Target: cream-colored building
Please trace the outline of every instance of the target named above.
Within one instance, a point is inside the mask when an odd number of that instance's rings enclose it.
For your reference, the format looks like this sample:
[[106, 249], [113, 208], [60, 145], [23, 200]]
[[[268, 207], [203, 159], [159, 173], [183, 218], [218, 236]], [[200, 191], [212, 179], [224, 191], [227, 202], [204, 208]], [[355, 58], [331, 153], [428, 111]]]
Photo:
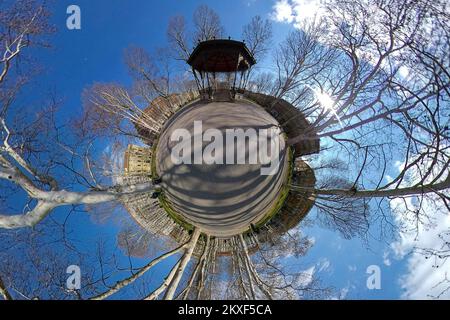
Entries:
[[142, 147], [134, 145], [128, 145], [127, 149], [124, 156], [124, 174], [127, 176], [139, 175], [150, 176], [152, 172], [151, 171], [151, 159], [152, 153], [150, 148]]

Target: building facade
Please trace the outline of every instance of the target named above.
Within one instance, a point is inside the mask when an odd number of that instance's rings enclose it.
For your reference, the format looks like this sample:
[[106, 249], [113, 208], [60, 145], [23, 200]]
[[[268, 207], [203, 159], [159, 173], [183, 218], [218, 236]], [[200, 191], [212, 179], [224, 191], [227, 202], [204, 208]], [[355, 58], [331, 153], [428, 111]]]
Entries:
[[128, 145], [127, 149], [124, 155], [124, 176], [146, 176], [150, 177], [152, 174], [151, 164], [152, 158], [152, 152], [150, 148], [133, 145]]

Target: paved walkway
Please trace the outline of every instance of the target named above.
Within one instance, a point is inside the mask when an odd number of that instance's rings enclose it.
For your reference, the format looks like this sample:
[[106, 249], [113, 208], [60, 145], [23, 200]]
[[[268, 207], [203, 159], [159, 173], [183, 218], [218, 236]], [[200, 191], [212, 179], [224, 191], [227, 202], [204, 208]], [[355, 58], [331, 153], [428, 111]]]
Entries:
[[169, 121], [160, 137], [157, 148], [157, 171], [162, 179], [162, 188], [176, 211], [192, 224], [199, 227], [205, 232], [212, 235], [225, 237], [240, 233], [248, 229], [251, 223], [256, 223], [271, 209], [279, 195], [279, 191], [287, 175], [288, 163], [284, 139], [280, 137], [280, 167], [277, 174], [270, 176], [261, 176], [260, 171], [261, 165], [226, 165], [188, 164], [174, 165], [171, 159], [171, 152], [176, 143], [170, 141], [171, 133], [177, 128], [184, 128], [193, 133], [193, 122], [197, 120], [203, 120], [203, 131], [209, 128], [216, 128], [223, 132], [227, 129], [242, 128], [268, 128], [279, 123], [261, 107], [248, 102], [240, 101], [235, 103], [223, 102], [204, 103], [198, 102], [184, 108]]

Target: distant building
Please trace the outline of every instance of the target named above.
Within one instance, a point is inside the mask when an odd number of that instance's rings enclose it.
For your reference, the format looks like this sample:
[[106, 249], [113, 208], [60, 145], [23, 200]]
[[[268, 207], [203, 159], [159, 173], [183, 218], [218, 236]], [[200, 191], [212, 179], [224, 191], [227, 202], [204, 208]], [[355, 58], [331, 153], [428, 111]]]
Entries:
[[142, 147], [134, 145], [128, 145], [127, 149], [124, 156], [124, 176], [151, 176], [152, 172], [151, 171], [151, 161], [152, 153], [150, 148]]
[[[230, 103], [242, 101], [249, 102], [260, 106], [279, 123], [274, 122], [287, 137], [288, 143], [298, 137], [303, 138], [289, 146], [294, 154], [293, 169], [290, 178], [292, 184], [308, 187], [314, 187], [316, 179], [313, 169], [299, 157], [317, 153], [320, 149], [320, 140], [315, 130], [301, 111], [287, 101], [271, 96], [246, 90], [249, 72], [256, 61], [243, 42], [221, 39], [200, 42], [189, 58], [188, 63], [192, 68], [197, 90], [188, 89], [187, 92], [155, 98], [143, 112], [141, 119], [136, 124], [136, 128], [143, 141], [150, 146], [156, 144], [160, 134], [168, 124], [172, 116], [185, 106], [198, 99], [203, 103], [217, 102], [217, 101]], [[250, 254], [255, 253], [263, 243], [283, 236], [288, 231], [298, 226], [312, 208], [315, 199], [311, 191], [302, 192], [290, 190], [282, 206], [269, 221], [264, 220], [264, 226], [258, 225], [258, 231], [251, 223], [243, 234], [243, 238]], [[181, 244], [188, 241], [190, 233], [174, 220], [153, 195], [148, 193], [128, 198], [124, 203], [131, 216], [144, 228], [152, 233], [166, 235]], [[131, 180], [141, 178], [150, 179], [152, 173], [151, 163], [151, 149], [130, 145], [125, 153], [124, 176]], [[211, 236], [217, 255], [231, 255], [239, 245], [234, 235], [228, 237], [216, 236]], [[194, 256], [200, 256], [205, 245], [205, 237], [201, 237], [194, 251]], [[170, 198], [166, 200], [170, 203]]]
[[[310, 192], [300, 192], [291, 190], [288, 195], [280, 211], [268, 224], [280, 233], [284, 233], [291, 229], [296, 227], [305, 217], [309, 213], [314, 203], [315, 199]], [[316, 180], [314, 172], [312, 168], [307, 163], [299, 159], [294, 162], [294, 170], [291, 183], [296, 185], [300, 185], [303, 187], [314, 187]]]
[[189, 90], [185, 92], [177, 94], [171, 94], [166, 97], [159, 96], [152, 101], [148, 107], [144, 109], [143, 114], [144, 114], [141, 120], [145, 122], [145, 118], [148, 117], [153, 120], [151, 126], [144, 126], [138, 123], [135, 126], [138, 133], [142, 138], [143, 142], [149, 145], [153, 145], [156, 141], [163, 127], [169, 118], [185, 105], [199, 98], [199, 94], [197, 91]]
[[171, 237], [179, 243], [183, 243], [189, 240], [189, 233], [173, 220], [160, 205], [158, 199], [153, 199], [150, 194], [143, 194], [130, 197], [123, 204], [133, 219], [143, 228], [150, 233], [160, 235]]
[[266, 111], [276, 119], [289, 139], [304, 135], [308, 130], [308, 138], [292, 145], [295, 157], [303, 156], [318, 153], [320, 149], [320, 140], [317, 136], [316, 132], [312, 127], [301, 111], [288, 102], [282, 99], [278, 99], [272, 96], [249, 91], [245, 91], [243, 95], [246, 98], [256, 103], [266, 109]]

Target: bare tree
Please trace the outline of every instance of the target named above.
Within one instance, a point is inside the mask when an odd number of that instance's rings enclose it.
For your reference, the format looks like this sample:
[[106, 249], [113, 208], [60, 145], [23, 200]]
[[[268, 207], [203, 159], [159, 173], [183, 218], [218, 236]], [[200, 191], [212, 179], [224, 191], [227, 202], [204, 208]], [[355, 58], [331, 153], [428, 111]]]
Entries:
[[260, 16], [256, 16], [252, 18], [249, 24], [245, 25], [243, 29], [243, 38], [246, 44], [250, 51], [257, 60], [262, 60], [269, 51], [270, 47], [270, 43], [272, 36], [272, 26], [270, 20], [263, 20]]
[[[300, 134], [289, 138], [290, 145], [318, 137], [322, 144], [321, 157], [331, 159], [329, 164], [318, 161], [317, 168], [329, 170], [319, 175], [315, 186], [291, 185], [291, 192], [299, 192], [313, 198], [322, 223], [339, 231], [347, 238], [367, 233], [372, 213], [380, 213], [383, 200], [417, 198], [420, 206], [408, 210], [418, 222], [424, 216], [419, 203], [426, 197], [431, 197], [449, 210], [450, 171], [449, 132], [449, 14], [444, 1], [409, 0], [385, 1], [327, 1], [325, 16], [299, 25], [274, 52], [272, 73], [257, 74], [253, 82], [256, 89], [289, 101], [310, 121], [310, 126]], [[104, 171], [107, 160], [91, 158], [94, 141], [98, 137], [114, 139], [117, 134], [128, 139], [139, 137], [136, 126], [157, 133], [165, 122], [150, 113], [159, 113], [158, 104], [168, 104], [167, 117], [175, 110], [174, 93], [187, 82], [183, 77], [176, 77], [167, 51], [150, 54], [140, 48], [129, 48], [124, 56], [134, 82], [130, 88], [115, 84], [95, 84], [84, 93], [84, 114], [73, 126], [57, 123], [55, 115], [58, 102], [50, 98], [49, 107], [31, 116], [24, 113], [11, 116], [14, 99], [27, 80], [14, 70], [27, 47], [41, 44], [37, 39], [49, 31], [47, 10], [31, 1], [20, 1], [0, 11], [0, 84], [1, 120], [0, 176], [2, 187], [0, 228], [11, 229], [34, 227], [58, 207], [66, 206], [79, 211], [98, 204], [126, 202], [131, 196], [152, 192], [156, 188], [149, 179], [138, 183], [120, 184]], [[312, 244], [298, 234], [278, 235], [267, 227], [266, 242], [254, 233], [231, 237], [229, 256], [219, 257], [219, 240], [194, 229], [187, 242], [154, 258], [141, 267], [128, 266], [127, 270], [130, 274], [117, 280], [116, 271], [124, 271], [99, 251], [100, 278], [93, 270], [88, 286], [83, 293], [75, 293], [78, 298], [105, 299], [144, 279], [147, 272], [164, 259], [178, 255], [177, 261], [156, 289], [143, 291], [145, 299], [163, 299], [214, 298], [214, 288], [224, 288], [226, 297], [250, 299], [287, 299], [325, 296], [329, 291], [320, 287], [316, 278], [306, 271], [288, 270], [282, 260], [283, 253], [291, 253], [300, 258]], [[26, 275], [26, 268], [42, 268], [39, 264], [33, 266], [16, 261], [1, 265], [0, 294], [4, 299], [46, 297], [41, 292], [47, 290], [51, 299], [75, 295], [64, 291], [61, 276], [57, 274], [57, 253], [52, 253], [55, 262], [47, 270], [45, 279], [34, 288], [27, 284], [25, 278], [14, 281], [14, 270]], [[187, 60], [191, 43], [222, 37], [223, 31], [219, 16], [207, 6], [200, 6], [194, 13], [194, 36], [190, 36], [183, 18], [172, 18], [167, 33], [171, 47], [176, 49], [177, 59]], [[254, 55], [261, 58], [267, 53], [271, 32], [270, 23], [256, 16], [243, 30], [247, 44]], [[149, 235], [133, 229], [125, 229], [119, 236], [119, 245], [130, 255], [148, 256]], [[23, 209], [7, 205], [8, 195], [18, 193], [24, 197]], [[424, 248], [423, 253], [428, 256], [449, 257], [444, 245], [442, 250]], [[219, 267], [227, 266], [231, 274], [229, 283], [219, 277]], [[37, 248], [30, 263], [35, 263], [45, 252]], [[77, 127], [74, 140], [64, 139]], [[122, 142], [117, 139], [112, 147], [119, 149]], [[344, 177], [341, 163], [348, 163]], [[109, 263], [112, 270], [104, 271]]]
[[0, 278], [0, 294], [4, 300], [12, 300], [12, 298], [8, 291], [7, 290], [2, 280]]
[[242, 236], [236, 237], [233, 241], [236, 246], [232, 256], [231, 271], [231, 279], [227, 285], [227, 290], [226, 297], [234, 299], [297, 299], [320, 296], [325, 297], [331, 293], [331, 289], [322, 287], [316, 279], [316, 276], [305, 271], [299, 270], [298, 266], [291, 268], [282, 261], [284, 256], [293, 252], [296, 257], [303, 256], [311, 246], [311, 243], [303, 237], [299, 237], [299, 233], [282, 235], [277, 232], [273, 233], [267, 229], [267, 234], [263, 237], [264, 241], [257, 240], [261, 237], [255, 234], [250, 234], [249, 237], [255, 239], [258, 245], [256, 250], [252, 248], [252, 253], [248, 250], [247, 242]]
[[171, 90], [170, 86], [171, 84], [171, 80], [170, 63], [166, 49], [158, 49], [154, 55], [152, 56], [143, 49], [138, 47], [130, 47], [125, 50], [124, 59], [130, 73], [134, 80], [141, 81], [145, 81], [144, 83], [149, 87], [148, 92], [153, 92], [153, 95], [167, 96]]
[[194, 10], [193, 19], [194, 29], [192, 30], [188, 29], [184, 16], [175, 16], [170, 19], [167, 29], [167, 36], [170, 47], [174, 53], [175, 60], [187, 61], [196, 43], [200, 41], [210, 40], [223, 37], [224, 29], [221, 23], [219, 15], [209, 7], [206, 5], [201, 5]]
[[[290, 33], [286, 39], [280, 44], [278, 49], [274, 52], [275, 74], [274, 88], [272, 91], [274, 96], [278, 98], [282, 98], [304, 85], [313, 79], [314, 75], [319, 74], [325, 69], [333, 63], [335, 51], [331, 49], [320, 45], [319, 41], [325, 27], [325, 23], [319, 22], [304, 23], [304, 30], [296, 30]], [[291, 97], [289, 99], [296, 99]]]
[[[183, 250], [184, 250], [184, 254], [175, 265], [162, 285], [145, 298], [151, 300], [155, 299], [163, 292], [167, 289], [166, 295], [167, 299], [172, 299], [172, 295], [176, 289], [180, 278], [184, 270], [192, 255], [192, 253], [197, 243], [200, 232], [198, 229], [193, 234], [190, 241], [152, 260], [148, 264], [141, 268], [131, 276], [122, 280], [118, 281], [106, 291], [91, 298], [94, 300], [102, 300], [114, 294], [126, 286], [140, 278], [142, 276], [155, 265], [165, 259]], [[175, 282], [171, 281], [175, 280]]]
[[[313, 192], [322, 211], [327, 208], [329, 213], [339, 207], [354, 214], [348, 215], [345, 224], [355, 221], [357, 211], [364, 218], [370, 201], [378, 208], [380, 203], [370, 199], [421, 197], [436, 195], [448, 209], [449, 199], [445, 191], [450, 188], [449, 159], [448, 110], [449, 60], [445, 53], [449, 46], [449, 13], [443, 1], [373, 1], [332, 1], [325, 4], [326, 14], [311, 21], [306, 21], [281, 44], [275, 55], [274, 96], [285, 98], [297, 107], [312, 123], [301, 135], [290, 137], [288, 143], [293, 144], [318, 136], [325, 147], [321, 153], [334, 156], [352, 164], [349, 182], [340, 186], [326, 183], [327, 175], [313, 188], [292, 185], [293, 190]], [[395, 162], [400, 162], [399, 172], [391, 172]], [[423, 41], [429, 37], [432, 41]]]
[[[447, 230], [439, 234], [440, 245], [435, 248], [415, 248], [414, 251], [419, 254], [423, 255], [426, 260], [430, 260], [433, 262], [432, 267], [436, 269], [439, 268], [445, 268], [449, 258], [450, 258], [450, 230]], [[446, 296], [446, 295], [450, 289], [450, 278], [447, 272], [445, 272], [442, 278], [439, 282], [434, 285], [433, 289], [436, 289], [437, 294], [429, 296], [434, 299], [439, 299]]]
[[[74, 150], [63, 144], [60, 134], [64, 129], [56, 125], [54, 115], [54, 107], [51, 112], [39, 115], [33, 124], [28, 123], [22, 133], [18, 127], [13, 132], [6, 122], [6, 105], [2, 107], [4, 111], [0, 119], [1, 126], [2, 142], [0, 149], [0, 177], [4, 182], [17, 187], [24, 191], [28, 198], [23, 214], [13, 213], [0, 214], [0, 228], [17, 228], [34, 226], [56, 208], [62, 206], [84, 204], [93, 204], [120, 200], [129, 195], [152, 191], [154, 188], [151, 182], [130, 186], [114, 186], [104, 187], [96, 186], [96, 190], [88, 190], [83, 192], [69, 191], [62, 187], [58, 179], [48, 172], [53, 165], [59, 165], [70, 171], [78, 178], [82, 176], [75, 167], [53, 158], [47, 159], [37, 155], [35, 142], [31, 140], [29, 144], [30, 134], [30, 127], [38, 129], [32, 134], [38, 139], [38, 130], [44, 130], [39, 124], [43, 123], [41, 119], [47, 120], [48, 132], [52, 132], [53, 136], [44, 136], [47, 140], [44, 144], [49, 144], [51, 139], [62, 148], [73, 155]], [[31, 39], [50, 30], [47, 23], [48, 14], [44, 7], [35, 5], [33, 1], [21, 1], [1, 11], [1, 42], [3, 50], [1, 82], [7, 81], [7, 77], [14, 79], [16, 75], [11, 72], [12, 62], [17, 60], [24, 49], [33, 43]], [[122, 108], [127, 101], [128, 97], [124, 91], [115, 89], [121, 93], [120, 100], [111, 100]], [[48, 164], [44, 168], [38, 163], [32, 164], [37, 159]]]
[[191, 51], [191, 42], [189, 38], [188, 33], [186, 29], [186, 24], [184, 16], [173, 16], [169, 21], [167, 32], [168, 41], [171, 48], [175, 51], [175, 55], [177, 59], [179, 59], [183, 61], [187, 61], [190, 55]]
[[1, 49], [0, 57], [0, 83], [5, 82], [13, 61], [23, 54], [23, 50], [28, 47], [33, 46], [45, 45], [42, 36], [51, 33], [53, 29], [48, 22], [48, 12], [44, 6], [39, 4], [32, 0], [19, 0], [9, 7], [7, 3], [1, 3], [0, 18], [0, 35]]
[[201, 41], [210, 40], [216, 38], [221, 38], [224, 32], [224, 29], [221, 23], [219, 15], [214, 11], [206, 5], [200, 5], [195, 11], [193, 16], [194, 30], [194, 41]]
[[133, 225], [129, 224], [129, 225], [124, 226], [117, 236], [117, 241], [118, 245], [128, 256], [139, 257], [145, 257], [149, 255], [150, 248], [153, 251], [155, 248], [157, 242], [154, 235], [143, 229], [134, 224]]
[[[197, 229], [189, 241], [172, 249], [167, 250], [167, 246], [161, 253], [155, 254], [144, 266], [135, 266], [132, 257], [127, 254], [128, 260], [128, 266], [118, 261], [114, 252], [110, 253], [103, 242], [99, 238], [96, 242], [97, 248], [91, 252], [86, 252], [77, 248], [68, 237], [65, 230], [53, 222], [46, 221], [39, 225], [31, 232], [5, 232], [1, 234], [2, 244], [0, 257], [3, 262], [0, 268], [1, 279], [0, 284], [0, 294], [3, 299], [78, 299], [101, 300], [106, 299], [149, 279], [148, 275], [150, 270], [167, 258], [179, 255], [178, 261], [175, 265], [177, 271], [183, 273], [184, 269], [179, 267], [182, 261], [185, 269], [190, 259], [190, 253], [197, 244], [195, 240], [200, 233]], [[80, 289], [68, 289], [66, 285], [66, 277], [65, 268], [75, 263], [83, 272], [83, 281]], [[162, 287], [158, 292], [162, 293], [167, 287], [176, 290], [176, 283]], [[60, 245], [63, 240], [67, 246], [62, 251]], [[21, 254], [17, 255], [14, 250], [20, 250]]]

